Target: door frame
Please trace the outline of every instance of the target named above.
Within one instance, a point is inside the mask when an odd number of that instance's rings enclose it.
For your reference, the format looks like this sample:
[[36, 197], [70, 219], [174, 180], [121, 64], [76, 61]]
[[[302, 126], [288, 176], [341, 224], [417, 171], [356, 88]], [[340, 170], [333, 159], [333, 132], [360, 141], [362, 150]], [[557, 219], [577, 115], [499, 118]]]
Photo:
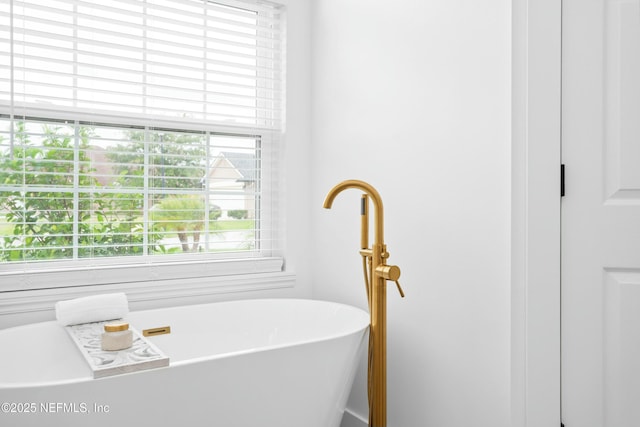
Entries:
[[561, 42], [562, 0], [512, 0], [512, 131], [511, 294], [511, 425], [515, 427], [558, 427], [561, 423], [561, 363], [560, 270], [561, 266], [560, 237], [561, 89]]

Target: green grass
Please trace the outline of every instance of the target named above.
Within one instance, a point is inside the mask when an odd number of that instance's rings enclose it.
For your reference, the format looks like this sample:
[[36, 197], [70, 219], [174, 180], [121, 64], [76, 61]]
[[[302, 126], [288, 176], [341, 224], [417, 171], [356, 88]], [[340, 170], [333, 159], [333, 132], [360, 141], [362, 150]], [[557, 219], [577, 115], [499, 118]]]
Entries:
[[210, 226], [211, 230], [221, 231], [240, 230], [247, 230], [255, 228], [255, 221], [247, 219], [245, 220], [222, 220], [210, 221]]

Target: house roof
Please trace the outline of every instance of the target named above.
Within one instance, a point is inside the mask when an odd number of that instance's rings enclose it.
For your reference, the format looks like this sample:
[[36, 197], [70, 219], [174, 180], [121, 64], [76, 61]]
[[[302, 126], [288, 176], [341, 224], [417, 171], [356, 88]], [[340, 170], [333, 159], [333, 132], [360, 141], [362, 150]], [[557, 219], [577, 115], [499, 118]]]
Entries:
[[247, 182], [256, 180], [256, 171], [257, 167], [255, 155], [250, 153], [225, 152], [221, 152], [220, 155], [227, 159], [242, 176], [238, 181]]

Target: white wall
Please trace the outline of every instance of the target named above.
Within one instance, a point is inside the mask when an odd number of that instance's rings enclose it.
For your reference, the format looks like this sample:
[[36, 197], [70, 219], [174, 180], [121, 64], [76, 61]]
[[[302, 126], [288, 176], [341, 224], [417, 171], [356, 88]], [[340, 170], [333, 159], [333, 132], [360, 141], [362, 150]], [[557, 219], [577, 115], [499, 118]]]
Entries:
[[277, 2], [286, 6], [286, 66], [285, 70], [286, 82], [286, 101], [285, 134], [282, 143], [281, 170], [286, 186], [282, 193], [283, 201], [283, 212], [279, 215], [281, 226], [285, 231], [284, 252], [286, 261], [285, 270], [297, 274], [296, 289], [287, 294], [296, 297], [309, 297], [311, 293], [311, 260], [309, 254], [312, 245], [309, 237], [311, 229], [310, 212], [311, 206], [309, 189], [311, 180], [311, 171], [309, 167], [311, 160], [311, 107], [310, 103], [311, 55], [309, 48], [311, 36], [310, 17], [312, 0], [281, 0]]
[[[368, 181], [380, 191], [385, 205], [385, 236], [392, 262], [402, 267], [401, 281], [407, 296], [400, 300], [393, 284], [388, 287], [388, 427], [419, 426], [509, 426], [510, 403], [510, 258], [510, 132], [511, 8], [509, 0], [482, 2], [475, 0], [445, 1], [315, 0], [312, 9], [312, 210], [314, 230], [313, 297], [367, 307], [359, 257], [359, 193], [352, 189], [338, 196], [329, 212], [321, 208], [325, 193], [340, 180], [353, 178]], [[347, 408], [361, 418], [367, 418], [364, 360]]]

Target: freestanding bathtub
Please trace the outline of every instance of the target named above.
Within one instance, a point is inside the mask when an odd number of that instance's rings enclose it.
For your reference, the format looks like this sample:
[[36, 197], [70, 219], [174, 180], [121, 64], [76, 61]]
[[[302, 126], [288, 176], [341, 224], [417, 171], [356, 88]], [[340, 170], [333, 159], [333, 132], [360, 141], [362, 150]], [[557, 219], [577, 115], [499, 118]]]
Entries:
[[339, 427], [354, 375], [356, 361], [366, 339], [370, 316], [362, 310], [341, 304], [312, 300], [266, 299], [227, 302], [132, 312], [127, 317], [132, 327], [139, 330], [170, 325], [172, 333], [147, 338], [171, 359], [168, 367], [96, 379], [65, 329], [55, 321], [32, 324], [0, 331], [0, 426], [15, 427], [29, 426], [68, 427], [76, 426], [283, 427]]

